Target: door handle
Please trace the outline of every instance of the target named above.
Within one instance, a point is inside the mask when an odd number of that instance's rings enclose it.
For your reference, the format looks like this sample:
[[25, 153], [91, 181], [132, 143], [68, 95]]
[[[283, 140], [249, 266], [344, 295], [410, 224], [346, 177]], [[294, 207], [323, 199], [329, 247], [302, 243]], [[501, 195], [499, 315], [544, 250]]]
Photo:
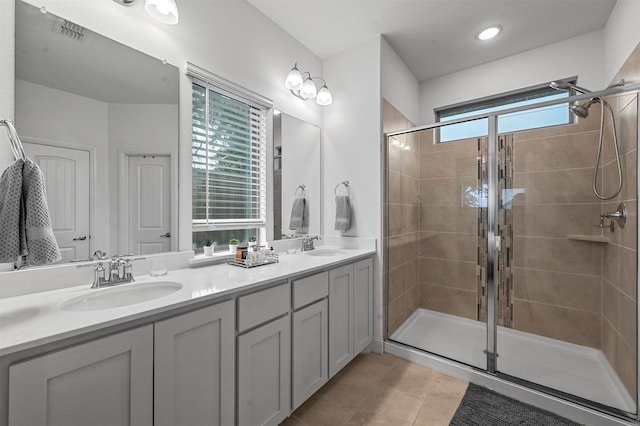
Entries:
[[87, 236], [85, 235], [81, 235], [81, 236], [74, 238], [73, 237], [73, 241], [83, 241], [87, 239]]
[[168, 232], [162, 235], [159, 236], [162, 238], [170, 238], [171, 236], [170, 232]]

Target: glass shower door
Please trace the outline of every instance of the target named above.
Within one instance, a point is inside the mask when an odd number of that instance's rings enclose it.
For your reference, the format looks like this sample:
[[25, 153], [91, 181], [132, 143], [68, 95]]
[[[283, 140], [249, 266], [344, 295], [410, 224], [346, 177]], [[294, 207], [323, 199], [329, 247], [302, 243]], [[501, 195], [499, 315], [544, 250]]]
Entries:
[[[486, 250], [487, 189], [486, 159], [487, 141], [487, 119], [464, 124], [478, 128], [476, 138], [455, 139], [455, 124], [438, 129], [426, 129], [389, 138], [387, 143], [388, 175], [387, 187], [388, 265], [388, 316], [387, 329], [389, 339], [482, 369], [487, 369], [486, 281], [485, 276]], [[446, 138], [449, 142], [438, 143]]]
[[[628, 94], [607, 97], [614, 110], [624, 182], [622, 192], [612, 199], [603, 201], [594, 195], [592, 184], [600, 132], [600, 112], [593, 108], [591, 117], [578, 119], [572, 124], [498, 135], [498, 189], [497, 231], [499, 238], [496, 310], [497, 334], [496, 339], [497, 357], [496, 372], [543, 388], [549, 392], [630, 413], [636, 413], [637, 259], [636, 215], [637, 207], [637, 96]], [[617, 184], [617, 164], [614, 151], [612, 126], [605, 120], [602, 158], [596, 185], [600, 193], [613, 194]], [[615, 211], [624, 202], [629, 219], [625, 228], [617, 221], [601, 220], [601, 214]], [[526, 119], [526, 112], [519, 117]]]

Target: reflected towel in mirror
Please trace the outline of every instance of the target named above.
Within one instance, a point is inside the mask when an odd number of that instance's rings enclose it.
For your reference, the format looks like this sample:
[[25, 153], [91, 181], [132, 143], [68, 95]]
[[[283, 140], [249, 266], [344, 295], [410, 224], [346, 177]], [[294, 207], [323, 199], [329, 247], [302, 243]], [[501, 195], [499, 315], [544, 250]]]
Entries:
[[338, 195], [335, 197], [336, 207], [336, 211], [335, 230], [345, 232], [349, 230], [351, 226], [351, 209], [349, 197], [348, 195]]
[[39, 265], [57, 262], [62, 258], [53, 230], [47, 204], [44, 176], [38, 165], [27, 157], [25, 160], [19, 159], [5, 171], [0, 179], [0, 262], [16, 262], [20, 256], [26, 256], [26, 262], [30, 265]]
[[292, 206], [289, 229], [294, 230], [308, 229], [309, 225], [309, 208], [307, 200], [304, 196], [299, 196], [294, 199]]

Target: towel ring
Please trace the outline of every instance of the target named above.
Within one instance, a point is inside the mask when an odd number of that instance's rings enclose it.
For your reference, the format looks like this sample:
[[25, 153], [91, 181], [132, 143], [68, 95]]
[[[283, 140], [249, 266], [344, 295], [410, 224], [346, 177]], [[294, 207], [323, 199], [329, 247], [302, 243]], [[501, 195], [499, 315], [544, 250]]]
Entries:
[[334, 195], [337, 195], [337, 191], [340, 186], [343, 185], [344, 185], [347, 192], [347, 194], [345, 195], [349, 196], [351, 192], [351, 187], [350, 189], [349, 181], [343, 181], [336, 185], [336, 186], [334, 190]]
[[296, 189], [294, 195], [294, 196], [298, 196], [298, 190], [301, 190], [301, 194], [302, 196], [306, 195], [306, 189], [305, 185], [299, 185]]

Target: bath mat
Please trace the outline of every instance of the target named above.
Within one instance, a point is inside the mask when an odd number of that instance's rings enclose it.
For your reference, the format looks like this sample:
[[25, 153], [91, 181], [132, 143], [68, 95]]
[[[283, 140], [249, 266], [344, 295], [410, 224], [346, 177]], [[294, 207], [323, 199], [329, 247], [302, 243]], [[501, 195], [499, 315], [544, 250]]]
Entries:
[[523, 403], [480, 386], [470, 383], [460, 404], [449, 425], [454, 426], [505, 426], [510, 425], [545, 426], [575, 426], [579, 424], [565, 418], [544, 410]]

